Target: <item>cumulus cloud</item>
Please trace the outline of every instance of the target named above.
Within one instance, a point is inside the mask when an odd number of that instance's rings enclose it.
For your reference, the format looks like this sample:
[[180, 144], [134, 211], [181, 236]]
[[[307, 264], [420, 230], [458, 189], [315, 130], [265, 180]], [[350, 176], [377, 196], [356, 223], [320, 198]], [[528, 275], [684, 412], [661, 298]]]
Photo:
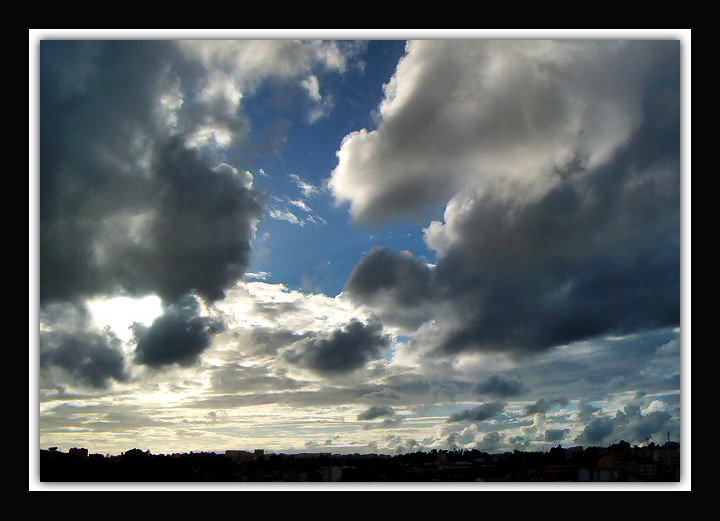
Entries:
[[491, 402], [482, 404], [470, 409], [466, 409], [458, 413], [451, 415], [448, 421], [453, 422], [471, 421], [476, 422], [485, 421], [493, 418], [504, 409], [505, 404], [501, 402]]
[[357, 420], [366, 421], [382, 418], [382, 422], [375, 422], [367, 424], [363, 427], [364, 430], [377, 429], [382, 429], [396, 427], [402, 423], [402, 417], [397, 416], [396, 412], [391, 406], [374, 405], [362, 412], [357, 416]]
[[360, 420], [373, 420], [377, 418], [384, 417], [395, 417], [395, 411], [389, 406], [371, 406], [370, 408], [358, 414], [357, 419]]
[[[342, 72], [358, 47], [330, 42], [272, 41], [73, 41], [45, 40], [40, 43], [40, 297], [42, 308], [66, 302], [78, 306], [92, 297], [159, 295], [166, 313], [149, 326], [135, 325], [135, 363], [157, 368], [169, 364], [191, 365], [207, 347], [220, 326], [218, 321], [200, 315], [196, 298], [211, 304], [221, 300], [244, 275], [250, 261], [251, 241], [261, 215], [266, 195], [254, 189], [252, 174], [236, 165], [251, 162], [257, 152], [273, 146], [273, 136], [255, 135], [243, 104], [267, 79], [306, 92], [301, 82], [312, 76], [312, 93], [319, 91], [323, 72]], [[125, 377], [125, 358], [116, 339], [82, 325], [75, 331], [53, 331], [43, 335], [43, 364], [59, 368], [94, 388]], [[271, 120], [265, 127], [275, 128]]]
[[376, 321], [370, 321], [366, 324], [358, 320], [353, 320], [343, 327], [336, 329], [328, 335], [317, 335], [303, 342], [299, 348], [284, 352], [284, 357], [290, 362], [302, 365], [318, 373], [326, 375], [338, 375], [351, 372], [362, 367], [368, 362], [382, 356], [382, 350], [390, 346], [390, 337], [383, 333], [382, 325]]
[[517, 191], [512, 197], [525, 197], [545, 190], [563, 174], [579, 165], [590, 169], [603, 163], [630, 135], [642, 119], [642, 89], [667, 52], [673, 52], [672, 43], [600, 41], [410, 41], [393, 77], [386, 87], [377, 130], [362, 130], [346, 136], [337, 154], [339, 161], [329, 184], [338, 201], [349, 201], [354, 219], [366, 222], [416, 212], [431, 203], [442, 203], [456, 191], [469, 187], [510, 189]]
[[[196, 124], [183, 112], [178, 71], [168, 65], [181, 59], [172, 42], [69, 42], [47, 41], [41, 44], [41, 168], [40, 285], [42, 302], [124, 292], [136, 295], [154, 293], [172, 302], [192, 290], [212, 301], [222, 297], [224, 288], [241, 276], [248, 263], [250, 237], [260, 213], [260, 199], [251, 187], [250, 178], [230, 165], [212, 162], [204, 153], [188, 147], [185, 138], [195, 132]], [[79, 81], [68, 77], [77, 67], [91, 71]], [[227, 119], [242, 120], [230, 109]], [[173, 110], [173, 123], [165, 117]], [[167, 100], [177, 95], [176, 104]]]
[[99, 329], [93, 326], [87, 308], [64, 303], [51, 305], [41, 310], [40, 319], [39, 349], [40, 353], [40, 388], [62, 388], [63, 384], [100, 389], [109, 388], [113, 382], [125, 382], [129, 380], [127, 364], [122, 347], [122, 343], [109, 328]]
[[382, 247], [376, 246], [358, 262], [346, 282], [345, 291], [353, 302], [368, 306], [377, 311], [384, 322], [413, 329], [417, 327], [431, 316], [427, 307], [434, 294], [431, 287], [432, 272], [424, 258], [416, 258], [407, 251], [397, 253]]
[[614, 429], [614, 425], [611, 419], [603, 416], [592, 420], [586, 425], [583, 431], [576, 441], [591, 443], [600, 443], [612, 433]]
[[167, 306], [162, 316], [158, 317], [149, 327], [138, 323], [133, 326], [133, 332], [136, 340], [135, 357], [136, 363], [156, 368], [172, 364], [187, 366], [194, 364], [202, 352], [209, 347], [213, 336], [222, 330], [224, 325], [216, 319], [201, 315], [198, 301], [192, 297], [187, 297], [177, 303]]
[[128, 378], [125, 361], [120, 342], [112, 332], [106, 330], [102, 332], [92, 331], [64, 331], [40, 332], [40, 363], [41, 371], [54, 367], [61, 368], [69, 377], [73, 383], [94, 388], [107, 388], [113, 380], [117, 382], [125, 382]]
[[494, 431], [486, 434], [481, 441], [477, 443], [477, 448], [482, 451], [490, 453], [494, 453], [503, 450], [503, 443], [506, 437], [505, 433]]
[[568, 433], [570, 432], [569, 429], [547, 429], [544, 436], [544, 440], [550, 442], [555, 442], [563, 440]]
[[501, 398], [513, 397], [522, 394], [528, 390], [527, 386], [517, 379], [513, 379], [502, 375], [492, 375], [473, 385], [472, 392], [476, 394]]
[[250, 41], [43, 41], [40, 45], [40, 290], [42, 302], [78, 300], [92, 296], [123, 293], [133, 295], [156, 294], [171, 303], [192, 292], [211, 302], [222, 299], [227, 288], [241, 278], [249, 262], [250, 240], [262, 211], [263, 196], [253, 188], [251, 174], [228, 162], [226, 151], [233, 145], [232, 157], [242, 162], [251, 160], [255, 149], [262, 148], [244, 111], [244, 99], [253, 95], [263, 82], [272, 79], [300, 86], [314, 69], [342, 72], [357, 46], [325, 42], [305, 42], [286, 40]]
[[[386, 251], [373, 251], [359, 263], [349, 281], [348, 294], [370, 302], [391, 317], [411, 317], [410, 326], [422, 321], [439, 355], [473, 351], [506, 353], [517, 358], [581, 340], [612, 334], [626, 334], [680, 324], [679, 48], [676, 42], [428, 42], [411, 43], [387, 91], [378, 130], [350, 135], [343, 144], [330, 184], [339, 200], [351, 200], [351, 212], [360, 222], [382, 216], [389, 217], [449, 199], [442, 221], [433, 221], [425, 230], [425, 243], [438, 254], [434, 269], [422, 270], [421, 261]], [[420, 306], [424, 299], [433, 302], [431, 307]]]
[[547, 412], [555, 406], [564, 406], [568, 404], [568, 399], [565, 397], [558, 397], [554, 398], [546, 399], [544, 398], [540, 398], [533, 404], [527, 407], [525, 411], [525, 415], [541, 414]]
[[[598, 443], [623, 440], [636, 443], [645, 442], [652, 440], [661, 441], [665, 431], [679, 432], [678, 420], [663, 406], [659, 400], [651, 400], [645, 397], [643, 393], [636, 393], [635, 397], [627, 403], [623, 409], [616, 412], [614, 416], [605, 416], [593, 417], [587, 424], [575, 441], [582, 443]], [[647, 407], [642, 408], [643, 402], [651, 401]]]

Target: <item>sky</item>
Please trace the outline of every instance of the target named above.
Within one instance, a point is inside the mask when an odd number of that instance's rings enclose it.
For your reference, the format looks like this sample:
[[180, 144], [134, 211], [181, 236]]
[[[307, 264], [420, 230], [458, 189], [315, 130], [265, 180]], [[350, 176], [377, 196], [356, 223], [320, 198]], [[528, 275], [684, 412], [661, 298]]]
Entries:
[[40, 34], [30, 49], [37, 59], [36, 134], [37, 187], [31, 198], [31, 308], [31, 416], [39, 410], [32, 449], [86, 447], [91, 453], [116, 454], [136, 447], [156, 453], [265, 449], [269, 452], [400, 453], [434, 449], [541, 450], [562, 446], [681, 441], [681, 375], [684, 435], [689, 435], [689, 324], [681, 307], [681, 190], [687, 157], [681, 158], [681, 86], [689, 42], [674, 34], [637, 38], [492, 39], [477, 31], [462, 38], [324, 37], [233, 39], [107, 39], [93, 33], [80, 41], [62, 33]]

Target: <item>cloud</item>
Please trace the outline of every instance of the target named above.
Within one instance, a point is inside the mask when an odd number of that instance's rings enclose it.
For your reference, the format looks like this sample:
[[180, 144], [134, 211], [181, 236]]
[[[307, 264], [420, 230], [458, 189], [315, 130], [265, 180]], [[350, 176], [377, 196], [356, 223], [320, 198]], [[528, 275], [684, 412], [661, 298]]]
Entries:
[[254, 327], [251, 331], [251, 340], [253, 345], [261, 349], [263, 353], [272, 354], [276, 354], [280, 348], [284, 347], [307, 337], [308, 333], [299, 334], [291, 331], [280, 328], [258, 327]]
[[527, 407], [525, 411], [525, 415], [531, 415], [541, 413], [546, 413], [555, 406], [564, 406], [568, 404], [568, 399], [565, 397], [557, 397], [546, 400], [545, 398], [540, 398], [533, 404]]
[[41, 370], [56, 367], [65, 371], [73, 383], [94, 388], [103, 389], [109, 387], [111, 381], [124, 382], [128, 380], [125, 361], [120, 342], [115, 335], [108, 331], [101, 332], [91, 331], [57, 331], [57, 332], [40, 332], [40, 364]]
[[268, 213], [269, 216], [274, 219], [288, 222], [295, 225], [304, 226], [305, 221], [287, 209], [271, 209]]
[[493, 453], [497, 452], [502, 449], [502, 445], [504, 440], [506, 436], [504, 433], [500, 433], [496, 431], [494, 431], [486, 434], [481, 441], [477, 443], [477, 449], [484, 452]]
[[[252, 175], [228, 161], [231, 146], [233, 162], [250, 163], [259, 151], [269, 149], [264, 136], [255, 134], [243, 105], [265, 81], [290, 85], [302, 92], [301, 82], [312, 76], [318, 89], [324, 73], [343, 72], [362, 46], [331, 42], [282, 40], [240, 41], [71, 41], [42, 40], [40, 48], [40, 289], [42, 303], [121, 293], [134, 296], [156, 294], [171, 303], [192, 292], [211, 302], [223, 299], [226, 290], [242, 277], [248, 265], [252, 235], [262, 212], [264, 196], [252, 187]], [[265, 128], [276, 128], [275, 121], [268, 121]]]
[[[174, 42], [78, 42], [42, 41], [40, 56], [41, 128], [40, 151], [40, 286], [42, 302], [72, 300], [96, 295], [125, 293], [135, 295], [154, 293], [171, 302], [192, 291], [211, 301], [222, 298], [225, 289], [243, 274], [249, 259], [249, 241], [261, 209], [261, 197], [251, 187], [251, 177], [190, 142], [204, 128], [221, 128], [233, 139], [246, 133], [247, 123], [229, 98], [235, 99], [229, 85], [197, 85], [203, 70], [191, 68]], [[198, 88], [196, 101], [184, 100], [183, 92]], [[74, 71], [84, 71], [74, 78]]]
[[400, 61], [379, 108], [380, 122], [376, 130], [363, 129], [346, 136], [338, 152], [338, 163], [328, 185], [338, 201], [349, 201], [353, 217], [359, 222], [377, 222], [401, 215], [416, 214], [429, 205], [442, 203], [457, 192], [469, 188], [514, 190], [512, 197], [529, 197], [544, 192], [578, 164], [591, 169], [605, 162], [627, 140], [643, 119], [643, 89], [655, 73], [668, 65], [663, 60], [679, 50], [678, 42], [426, 40], [408, 42], [405, 55]]
[[192, 297], [187, 297], [178, 303], [167, 306], [162, 316], [158, 317], [149, 327], [138, 323], [133, 326], [133, 332], [137, 344], [135, 350], [135, 363], [155, 368], [173, 364], [184, 366], [189, 366], [194, 364], [205, 349], [209, 347], [213, 336], [224, 328], [223, 324], [216, 319], [200, 315], [200, 309], [198, 301]]
[[362, 412], [357, 416], [357, 420], [366, 421], [382, 418], [382, 422], [375, 422], [367, 424], [363, 427], [364, 430], [392, 428], [398, 426], [402, 423], [403, 418], [398, 416], [393, 408], [389, 406], [377, 406], [375, 405]]
[[387, 323], [414, 329], [432, 316], [427, 308], [433, 295], [432, 288], [432, 272], [424, 258], [416, 258], [406, 251], [398, 253], [382, 247], [376, 246], [357, 263], [345, 284], [345, 291], [353, 302], [371, 307]]
[[296, 174], [288, 174], [293, 183], [295, 183], [303, 195], [304, 196], [309, 198], [314, 196], [319, 193], [319, 188], [307, 181], [302, 178]]
[[462, 352], [503, 352], [517, 359], [558, 346], [605, 335], [618, 335], [680, 325], [679, 49], [676, 42], [524, 42], [429, 42], [412, 43], [387, 90], [379, 130], [347, 137], [339, 153], [339, 162], [330, 184], [338, 198], [351, 200], [351, 212], [358, 221], [401, 215], [448, 199], [443, 220], [432, 221], [425, 229], [425, 243], [438, 254], [434, 269], [422, 270], [422, 258], [413, 260], [388, 251], [368, 253], [348, 280], [348, 294], [377, 306], [384, 320], [404, 318], [406, 328], [424, 321], [423, 330], [439, 356], [454, 356]]
[[389, 406], [371, 406], [370, 408], [362, 412], [357, 416], [357, 420], [371, 420], [376, 419], [382, 417], [395, 417], [395, 411]]
[[588, 423], [579, 437], [576, 441], [583, 441], [589, 443], [600, 443], [612, 433], [614, 429], [614, 425], [611, 419], [603, 416], [603, 417], [593, 419]]
[[214, 392], [219, 394], [240, 392], [245, 394], [252, 393], [278, 391], [287, 391], [297, 389], [303, 386], [304, 382], [295, 380], [282, 373], [274, 373], [269, 366], [245, 366], [238, 363], [227, 363], [220, 366], [212, 367], [211, 372], [210, 383]]
[[544, 436], [545, 441], [551, 442], [562, 441], [565, 437], [570, 431], [569, 429], [547, 429]]
[[464, 410], [458, 413], [451, 415], [448, 421], [451, 422], [472, 421], [476, 422], [488, 420], [493, 418], [504, 409], [505, 404], [501, 402], [490, 402], [488, 403], [482, 404], [473, 408]]
[[[623, 440], [636, 443], [650, 441], [658, 435], [657, 441], [664, 439], [663, 435], [667, 430], [676, 433], [680, 431], [678, 422], [669, 411], [664, 410], [659, 401], [646, 397], [644, 393], [636, 393], [634, 398], [629, 401], [622, 410], [618, 410], [614, 416], [605, 416], [595, 417], [590, 420], [575, 441], [581, 443], [597, 443]], [[643, 403], [650, 403], [644, 408]]]
[[126, 382], [130, 379], [121, 341], [109, 328], [99, 329], [93, 326], [88, 311], [85, 307], [68, 304], [55, 304], [41, 310], [39, 340], [40, 388], [61, 388], [64, 383], [97, 389], [108, 389], [113, 382]]
[[472, 387], [472, 392], [479, 395], [483, 395], [501, 398], [513, 397], [522, 394], [528, 390], [526, 386], [521, 381], [500, 375], [493, 375], [477, 383]]
[[379, 358], [382, 354], [382, 350], [390, 346], [390, 338], [382, 332], [382, 325], [378, 322], [370, 321], [366, 324], [357, 320], [353, 320], [343, 327], [336, 329], [328, 335], [318, 335], [305, 341], [299, 349], [285, 352], [285, 356], [288, 361], [305, 366], [317, 373], [325, 375], [338, 375], [351, 372], [364, 366], [367, 362]]

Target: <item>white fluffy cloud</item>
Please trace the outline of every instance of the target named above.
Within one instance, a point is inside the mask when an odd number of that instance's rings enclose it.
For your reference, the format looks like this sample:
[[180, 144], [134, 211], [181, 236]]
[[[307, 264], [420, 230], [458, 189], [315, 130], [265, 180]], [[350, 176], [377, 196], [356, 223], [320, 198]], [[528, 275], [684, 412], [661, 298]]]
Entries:
[[411, 41], [391, 81], [385, 87], [385, 97], [380, 107], [380, 120], [377, 130], [361, 130], [346, 136], [338, 153], [339, 160], [329, 184], [338, 201], [350, 201], [353, 218], [360, 222], [379, 221], [396, 215], [417, 213], [429, 204], [442, 203], [457, 192], [467, 189], [493, 190], [520, 201], [539, 196], [571, 172], [600, 165], [626, 140], [642, 119], [642, 87], [664, 49], [644, 42], [562, 41]]

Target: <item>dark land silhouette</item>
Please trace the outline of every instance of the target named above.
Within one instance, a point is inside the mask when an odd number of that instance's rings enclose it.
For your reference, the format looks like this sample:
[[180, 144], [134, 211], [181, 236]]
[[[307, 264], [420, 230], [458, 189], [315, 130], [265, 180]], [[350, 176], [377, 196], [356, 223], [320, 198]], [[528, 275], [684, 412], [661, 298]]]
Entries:
[[155, 454], [135, 448], [116, 456], [92, 454], [85, 448], [74, 448], [65, 454], [54, 447], [40, 451], [40, 481], [45, 482], [622, 482], [675, 482], [680, 480], [680, 445], [676, 442], [640, 447], [622, 441], [607, 447], [555, 447], [546, 452], [529, 452], [519, 451], [491, 454], [477, 450], [435, 450], [397, 455], [308, 453], [302, 454], [267, 454], [263, 451], [230, 450], [223, 454], [211, 452], [194, 452], [178, 454]]

